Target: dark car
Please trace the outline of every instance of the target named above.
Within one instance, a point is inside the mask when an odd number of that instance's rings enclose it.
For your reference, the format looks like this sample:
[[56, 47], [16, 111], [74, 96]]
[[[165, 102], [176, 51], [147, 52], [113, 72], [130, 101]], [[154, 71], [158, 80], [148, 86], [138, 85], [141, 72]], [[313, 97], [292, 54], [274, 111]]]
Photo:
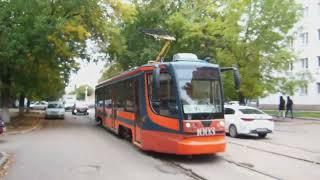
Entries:
[[73, 107], [72, 114], [75, 115], [80, 114], [87, 115], [89, 114], [88, 109], [89, 109], [87, 105], [86, 104], [78, 103]]
[[0, 118], [0, 134], [4, 133], [6, 130], [6, 128], [3, 120]]

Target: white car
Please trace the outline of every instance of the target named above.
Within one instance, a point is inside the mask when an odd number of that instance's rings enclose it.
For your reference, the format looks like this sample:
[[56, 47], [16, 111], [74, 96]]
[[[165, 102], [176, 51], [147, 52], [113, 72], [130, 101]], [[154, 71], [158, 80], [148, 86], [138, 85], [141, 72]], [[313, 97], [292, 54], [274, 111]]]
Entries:
[[65, 114], [65, 110], [64, 106], [62, 102], [55, 101], [53, 102], [49, 102], [45, 112], [45, 118], [59, 118], [64, 119]]
[[247, 106], [233, 105], [226, 105], [224, 106], [225, 114], [225, 122], [226, 132], [230, 134], [231, 137], [236, 137], [240, 134], [257, 134], [259, 137], [264, 138], [266, 137], [268, 133], [272, 133], [274, 129], [274, 123], [272, 117], [258, 109], [251, 107]]
[[39, 110], [45, 110], [47, 107], [48, 103], [45, 101], [40, 101], [36, 102], [30, 105], [31, 110], [32, 109]]

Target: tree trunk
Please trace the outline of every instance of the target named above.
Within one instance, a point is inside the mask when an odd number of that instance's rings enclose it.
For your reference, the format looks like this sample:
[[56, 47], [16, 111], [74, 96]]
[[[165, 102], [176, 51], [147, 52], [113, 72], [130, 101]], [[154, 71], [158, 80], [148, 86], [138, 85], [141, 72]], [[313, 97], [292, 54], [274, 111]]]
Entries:
[[30, 103], [31, 103], [29, 99], [27, 101], [27, 108], [26, 112], [29, 113], [30, 111]]
[[20, 117], [24, 115], [24, 107], [25, 97], [23, 93], [21, 93], [19, 97], [19, 115]]
[[240, 90], [239, 92], [239, 104], [242, 105], [246, 105], [245, 98], [243, 95], [243, 94]]
[[2, 109], [2, 113], [1, 114], [2, 120], [5, 122], [10, 122], [9, 103], [10, 105], [10, 89], [8, 87], [4, 87], [1, 92]]

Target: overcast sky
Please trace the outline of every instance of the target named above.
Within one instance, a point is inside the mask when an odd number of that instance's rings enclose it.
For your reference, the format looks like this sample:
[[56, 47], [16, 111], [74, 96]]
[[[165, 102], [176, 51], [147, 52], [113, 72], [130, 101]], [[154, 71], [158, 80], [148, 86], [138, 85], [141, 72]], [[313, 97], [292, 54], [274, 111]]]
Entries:
[[79, 71], [75, 74], [73, 74], [71, 75], [69, 84], [66, 88], [66, 93], [68, 93], [74, 90], [75, 84], [77, 87], [83, 84], [87, 84], [94, 88], [98, 81], [101, 75], [103, 67], [105, 64], [106, 63], [101, 61], [97, 63], [92, 62], [90, 63], [85, 62], [81, 62], [81, 66]]

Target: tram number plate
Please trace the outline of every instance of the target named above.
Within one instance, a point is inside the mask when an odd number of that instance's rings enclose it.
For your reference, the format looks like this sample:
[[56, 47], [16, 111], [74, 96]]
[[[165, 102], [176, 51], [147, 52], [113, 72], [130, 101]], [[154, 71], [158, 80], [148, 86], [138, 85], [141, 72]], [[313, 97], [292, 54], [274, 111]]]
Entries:
[[204, 136], [215, 135], [215, 129], [213, 128], [200, 128], [198, 129], [197, 130], [197, 136]]

